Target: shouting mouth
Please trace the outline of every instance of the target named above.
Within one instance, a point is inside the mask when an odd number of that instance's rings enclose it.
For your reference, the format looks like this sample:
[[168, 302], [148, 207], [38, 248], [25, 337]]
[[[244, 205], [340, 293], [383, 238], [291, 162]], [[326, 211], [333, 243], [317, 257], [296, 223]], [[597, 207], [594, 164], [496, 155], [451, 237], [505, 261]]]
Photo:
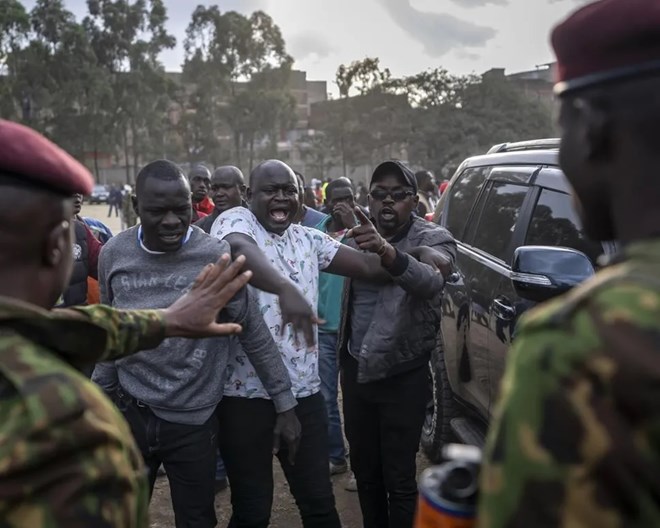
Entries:
[[389, 222], [395, 220], [397, 215], [396, 214], [393, 210], [387, 208], [382, 210], [381, 209], [380, 215], [381, 219], [387, 222]]
[[288, 209], [280, 208], [275, 208], [270, 210], [270, 217], [275, 223], [282, 224], [287, 222], [289, 218], [289, 213]]

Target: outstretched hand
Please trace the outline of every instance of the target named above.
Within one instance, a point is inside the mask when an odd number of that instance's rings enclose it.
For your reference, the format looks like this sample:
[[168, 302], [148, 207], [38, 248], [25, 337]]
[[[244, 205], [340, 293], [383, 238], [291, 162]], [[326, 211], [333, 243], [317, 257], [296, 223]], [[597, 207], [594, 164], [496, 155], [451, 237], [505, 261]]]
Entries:
[[200, 273], [196, 279], [191, 290], [176, 301], [168, 308], [164, 310], [167, 337], [209, 337], [229, 335], [241, 332], [241, 326], [237, 324], [220, 324], [216, 322], [217, 315], [234, 296], [240, 290], [247, 284], [253, 274], [249, 271], [241, 273], [246, 257], [240, 256], [230, 265], [230, 256], [225, 254], [214, 264], [207, 265]]
[[355, 207], [354, 212], [359, 224], [359, 225], [351, 229], [346, 235], [347, 238], [353, 238], [360, 249], [366, 251], [373, 253], [377, 253], [382, 252], [387, 243], [383, 237], [379, 234], [375, 226], [361, 208]]

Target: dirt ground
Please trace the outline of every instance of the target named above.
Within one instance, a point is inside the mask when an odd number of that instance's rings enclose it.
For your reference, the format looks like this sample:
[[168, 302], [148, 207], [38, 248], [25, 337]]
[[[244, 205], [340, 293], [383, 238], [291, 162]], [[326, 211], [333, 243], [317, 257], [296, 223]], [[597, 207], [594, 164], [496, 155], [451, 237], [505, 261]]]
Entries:
[[120, 218], [115, 216], [113, 210], [113, 216], [109, 218], [107, 217], [109, 208], [106, 204], [92, 205], [85, 203], [82, 208], [81, 213], [82, 216], [91, 217], [99, 220], [109, 227], [113, 234], [118, 234], [121, 230], [121, 225]]
[[[302, 526], [296, 507], [278, 463], [274, 463], [275, 477], [275, 490], [270, 528], [298, 528]], [[348, 479], [348, 474], [333, 476], [334, 489], [337, 507], [342, 523], [343, 528], [362, 528], [360, 511], [357, 493], [346, 491], [344, 487]], [[174, 528], [174, 520], [169, 492], [169, 488], [166, 477], [159, 477], [156, 484], [150, 508], [151, 528]], [[230, 496], [230, 490], [225, 490], [217, 495], [215, 504], [219, 528], [226, 528], [231, 513]], [[418, 474], [430, 464], [421, 452], [418, 456]]]

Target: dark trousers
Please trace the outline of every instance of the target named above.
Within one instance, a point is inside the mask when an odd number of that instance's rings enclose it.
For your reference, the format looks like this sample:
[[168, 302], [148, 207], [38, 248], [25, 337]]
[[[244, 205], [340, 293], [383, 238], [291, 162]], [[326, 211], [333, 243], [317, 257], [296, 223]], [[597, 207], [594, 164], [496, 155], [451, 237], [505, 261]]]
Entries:
[[[220, 449], [225, 464], [230, 485], [233, 514], [229, 524], [229, 528], [266, 528], [269, 524], [273, 499], [273, 432], [276, 416], [273, 402], [263, 399], [224, 397], [218, 407]], [[294, 466], [288, 462], [288, 448], [282, 443], [278, 457], [301, 516], [304, 528], [336, 528], [341, 526], [337, 511], [329, 473], [328, 454], [328, 426], [324, 400], [320, 393], [310, 397], [298, 399], [296, 413], [302, 427], [302, 437]]]
[[215, 527], [217, 523], [214, 506], [214, 486], [216, 466], [217, 434], [217, 417], [213, 414], [206, 423], [200, 426], [176, 424], [160, 419], [145, 405], [126, 395], [120, 395], [118, 403], [119, 407], [130, 426], [149, 472], [150, 493], [152, 493], [158, 469], [162, 462], [169, 481], [176, 528], [208, 528]]
[[108, 217], [110, 217], [112, 216], [113, 208], [115, 212], [115, 216], [119, 217], [119, 204], [118, 204], [114, 202], [109, 202], [109, 208]]
[[425, 409], [430, 393], [427, 367], [420, 368], [380, 381], [362, 384], [357, 383], [357, 361], [351, 357], [345, 357], [342, 365], [341, 376], [345, 425], [349, 448], [351, 467], [355, 475], [363, 518], [364, 528], [412, 528], [417, 499], [416, 458], [425, 416]]

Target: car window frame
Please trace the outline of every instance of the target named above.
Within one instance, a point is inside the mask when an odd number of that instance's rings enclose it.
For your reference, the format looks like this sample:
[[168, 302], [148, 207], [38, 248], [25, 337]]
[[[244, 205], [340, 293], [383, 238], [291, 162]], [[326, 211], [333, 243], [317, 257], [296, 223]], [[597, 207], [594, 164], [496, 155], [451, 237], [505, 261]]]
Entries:
[[[535, 183], [531, 209], [529, 213], [522, 237], [522, 245], [525, 245], [527, 240], [536, 208], [541, 197], [542, 192], [546, 191], [564, 195], [570, 198], [570, 193], [565, 191], [561, 188], [545, 185], [536, 185]], [[602, 255], [606, 256], [613, 254], [609, 247], [618, 247], [618, 242], [596, 242], [599, 243], [602, 250]], [[587, 256], [595, 267], [598, 265], [598, 260], [593, 260], [587, 254]], [[580, 249], [567, 246], [563, 246], [577, 251], [581, 251]], [[584, 230], [584, 226], [582, 226], [583, 232]]]
[[474, 166], [466, 165], [458, 170], [456, 175], [452, 179], [450, 186], [446, 190], [440, 201], [445, 203], [440, 208], [438, 223], [443, 227], [449, 230], [449, 226], [447, 224], [448, 216], [450, 212], [452, 203], [452, 192], [457, 184], [464, 176], [467, 171], [474, 170], [487, 169], [488, 173], [484, 177], [476, 197], [471, 206], [461, 233], [456, 233], [450, 230], [456, 242], [464, 243], [463, 235], [464, 235], [476, 208], [482, 197], [484, 190], [487, 186], [488, 180], [493, 168], [493, 165], [478, 165]]
[[[525, 228], [531, 220], [530, 218], [535, 202], [531, 200], [531, 195], [534, 188], [533, 181], [542, 169], [542, 165], [493, 165], [486, 183], [483, 187], [473, 207], [467, 222], [465, 232], [466, 236], [462, 243], [473, 251], [497, 264], [510, 270], [512, 257], [515, 249], [524, 243]], [[519, 212], [509, 245], [504, 254], [504, 260], [473, 245], [476, 232], [476, 228], [481, 220], [482, 213], [492, 187], [499, 183], [517, 185], [528, 188]], [[529, 176], [526, 181], [506, 178], [501, 177], [500, 173], [494, 172], [494, 169], [526, 169], [530, 169]]]

